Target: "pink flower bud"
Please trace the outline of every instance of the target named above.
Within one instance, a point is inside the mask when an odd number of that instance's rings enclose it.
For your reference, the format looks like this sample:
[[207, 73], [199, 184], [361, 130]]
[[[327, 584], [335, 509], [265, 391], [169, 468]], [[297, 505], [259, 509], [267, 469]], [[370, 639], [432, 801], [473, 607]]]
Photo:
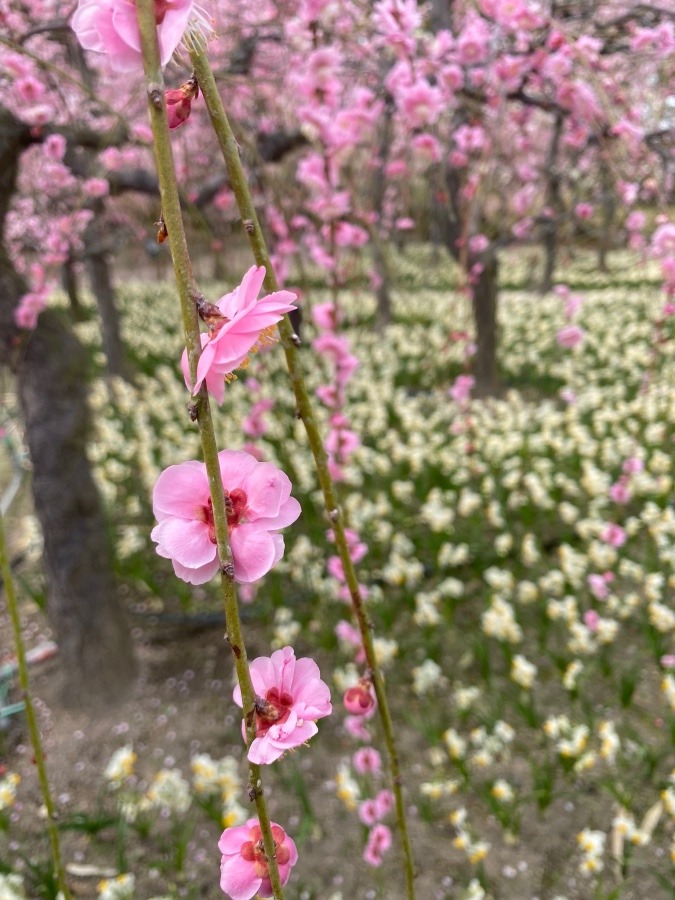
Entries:
[[345, 693], [343, 699], [344, 705], [348, 712], [353, 715], [362, 716], [366, 715], [374, 709], [376, 701], [369, 680], [364, 678], [359, 681], [358, 684], [348, 689]]
[[167, 108], [167, 116], [170, 129], [174, 129], [179, 127], [185, 123], [189, 117], [191, 112], [191, 101], [198, 96], [199, 90], [196, 79], [193, 77], [178, 88], [165, 91], [165, 97]]

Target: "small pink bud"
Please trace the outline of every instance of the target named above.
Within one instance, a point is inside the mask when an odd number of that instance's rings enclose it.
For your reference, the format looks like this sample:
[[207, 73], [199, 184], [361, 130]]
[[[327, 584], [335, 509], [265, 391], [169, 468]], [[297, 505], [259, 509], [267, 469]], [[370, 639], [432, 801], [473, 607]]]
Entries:
[[199, 88], [196, 79], [193, 77], [178, 88], [165, 91], [165, 97], [167, 108], [167, 116], [170, 129], [174, 129], [179, 127], [185, 123], [189, 117], [191, 112], [191, 102], [199, 95]]
[[345, 693], [343, 699], [344, 705], [348, 712], [353, 715], [362, 716], [366, 715], [374, 709], [375, 703], [375, 698], [373, 694], [369, 680], [364, 678], [359, 681], [358, 684], [348, 689]]

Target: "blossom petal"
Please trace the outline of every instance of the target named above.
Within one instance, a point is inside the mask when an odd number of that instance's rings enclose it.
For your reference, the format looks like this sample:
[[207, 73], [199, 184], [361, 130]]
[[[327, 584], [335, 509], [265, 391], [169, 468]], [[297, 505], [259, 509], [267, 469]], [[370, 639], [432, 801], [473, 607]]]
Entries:
[[246, 478], [242, 486], [247, 495], [247, 516], [250, 521], [255, 521], [262, 517], [274, 518], [279, 514], [281, 505], [290, 497], [291, 483], [287, 476], [271, 463], [259, 463]]
[[272, 517], [260, 517], [255, 520], [258, 526], [269, 530], [283, 528], [295, 522], [299, 517], [302, 511], [300, 504], [295, 498], [289, 497], [281, 506], [277, 515]]
[[208, 527], [205, 523], [196, 519], [189, 521], [185, 519], [174, 517], [169, 517], [161, 521], [151, 532], [152, 539], [158, 543], [169, 557], [185, 567], [195, 569], [211, 563], [217, 555], [217, 546], [210, 540]]
[[153, 512], [159, 521], [169, 516], [173, 516], [188, 520], [196, 519], [196, 508], [208, 502], [209, 490], [204, 463], [190, 460], [167, 468], [160, 475], [153, 490]]
[[233, 826], [226, 829], [223, 833], [218, 843], [218, 848], [223, 855], [234, 855], [239, 853], [243, 844], [251, 840], [250, 834], [251, 828], [247, 825]]
[[291, 747], [274, 745], [266, 735], [261, 738], [255, 738], [250, 747], [248, 753], [248, 759], [255, 764], [264, 765], [273, 763], [281, 757]]
[[221, 888], [231, 900], [251, 900], [256, 894], [262, 882], [261, 878], [256, 876], [253, 864], [245, 860], [240, 856], [231, 856], [224, 859], [221, 865], [221, 875], [220, 884]]
[[196, 585], [204, 584], [211, 580], [219, 570], [220, 565], [217, 556], [212, 562], [198, 568], [189, 568], [182, 565], [173, 559], [173, 565], [175, 573], [178, 577], [187, 582]]
[[207, 376], [215, 358], [216, 352], [216, 347], [213, 341], [208, 341], [203, 347], [201, 355], [198, 362], [197, 371], [197, 379], [192, 393], [196, 394], [199, 390], [204, 380]]
[[225, 490], [232, 491], [241, 487], [248, 474], [258, 465], [258, 461], [250, 454], [244, 451], [236, 451], [224, 450], [218, 454], [221, 476]]
[[268, 532], [250, 524], [243, 524], [232, 530], [230, 539], [232, 552], [234, 560], [234, 571], [235, 579], [241, 583], [251, 583], [263, 577], [272, 567], [275, 557], [275, 546]]

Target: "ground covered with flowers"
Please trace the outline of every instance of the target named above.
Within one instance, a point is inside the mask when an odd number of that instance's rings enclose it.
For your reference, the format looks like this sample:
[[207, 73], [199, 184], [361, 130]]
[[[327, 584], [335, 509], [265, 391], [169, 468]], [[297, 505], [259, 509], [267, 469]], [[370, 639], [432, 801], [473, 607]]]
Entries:
[[[558, 279], [570, 287], [542, 297], [528, 290], [529, 259], [506, 259], [500, 311], [502, 394], [472, 401], [464, 367], [471, 328], [468, 306], [451, 269], [413, 247], [396, 260], [395, 320], [383, 333], [373, 330], [374, 302], [358, 279], [337, 300], [358, 366], [348, 384], [344, 408], [361, 445], [352, 448], [341, 485], [350, 524], [368, 549], [358, 566], [387, 679], [404, 772], [420, 898], [528, 900], [671, 897], [675, 860], [675, 610], [675, 511], [672, 504], [675, 368], [673, 321], [659, 324], [663, 300], [650, 265], [618, 254], [606, 276], [583, 254], [568, 263]], [[168, 285], [121, 285], [124, 338], [138, 370], [135, 385], [104, 378], [96, 319], [76, 326], [92, 358], [96, 473], [114, 524], [119, 570], [143, 670], [134, 701], [93, 721], [56, 710], [48, 662], [36, 672], [36, 684], [70, 872], [81, 897], [218, 897], [219, 836], [223, 825], [244, 826], [249, 818], [240, 727], [220, 606], [214, 586], [177, 582], [170, 562], [154, 553], [152, 491], [163, 469], [199, 456], [197, 434], [187, 415], [174, 294]], [[285, 530], [286, 553], [261, 586], [242, 585], [251, 658], [288, 645], [315, 658], [336, 699], [359, 679], [353, 660], [355, 637], [337, 580], [325, 564], [331, 552], [314, 474], [278, 348], [263, 346], [226, 397], [217, 425], [220, 446], [247, 451], [287, 472], [303, 514]], [[375, 721], [348, 730], [336, 702], [307, 750], [300, 747], [270, 779], [270, 808], [300, 855], [287, 889], [291, 898], [396, 898], [391, 806], [380, 760], [366, 738]], [[0, 739], [0, 874], [0, 898], [34, 897], [47, 869], [30, 754], [17, 721]], [[17, 504], [13, 533], [25, 594], [42, 597], [34, 525]], [[316, 330], [306, 311], [302, 355], [313, 388], [325, 382], [329, 367], [311, 346]], [[26, 604], [33, 644], [45, 632], [44, 620], [34, 603]], [[318, 288], [305, 296], [305, 307], [328, 299]], [[9, 654], [9, 635], [1, 621], [0, 648]], [[203, 285], [212, 301], [224, 291]]]

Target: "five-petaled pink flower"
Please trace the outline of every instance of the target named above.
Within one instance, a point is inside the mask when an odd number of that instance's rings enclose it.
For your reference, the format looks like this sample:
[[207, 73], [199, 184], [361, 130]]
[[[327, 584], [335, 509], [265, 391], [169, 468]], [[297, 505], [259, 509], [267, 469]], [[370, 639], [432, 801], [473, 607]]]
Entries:
[[[263, 577], [281, 558], [284, 552], [283, 536], [274, 532], [296, 521], [301, 511], [298, 501], [291, 497], [291, 483], [287, 476], [272, 464], [258, 461], [247, 452], [225, 450], [218, 454], [224, 490], [230, 543], [234, 566], [234, 579], [241, 583], [251, 583]], [[153, 511], [159, 523], [151, 533], [159, 555], [172, 560], [176, 575], [189, 583], [201, 584], [210, 580], [220, 569], [217, 547], [212, 502], [205, 465], [195, 460], [168, 467], [160, 476], [153, 491]]]
[[[227, 828], [222, 834], [218, 846], [222, 854], [220, 887], [233, 900], [250, 900], [257, 895], [264, 898], [273, 897], [273, 892], [269, 876], [267, 859], [265, 854], [261, 830], [257, 819], [253, 818], [247, 821], [245, 825]], [[285, 885], [290, 876], [291, 869], [297, 861], [298, 855], [295, 843], [277, 823], [271, 823], [271, 830], [275, 846], [275, 855], [278, 867], [281, 885]]]
[[[303, 744], [319, 731], [314, 721], [331, 714], [332, 710], [329, 687], [321, 680], [318, 665], [310, 658], [296, 659], [292, 648], [288, 646], [274, 652], [271, 657], [258, 657], [250, 663], [250, 673], [256, 696], [256, 736], [248, 750], [248, 758], [252, 763], [267, 764], [276, 761], [287, 751]], [[239, 706], [243, 706], [240, 687], [234, 689], [234, 700]]]
[[[135, 0], [81, 0], [70, 23], [83, 48], [108, 55], [112, 69], [119, 72], [135, 71], [142, 68], [142, 58]], [[155, 0], [155, 13], [162, 66], [167, 64], [186, 30], [194, 5], [194, 0]]]
[[242, 281], [231, 293], [225, 295], [215, 304], [223, 318], [211, 325], [209, 334], [201, 334], [202, 352], [198, 363], [196, 383], [192, 389], [188, 366], [187, 353], [183, 353], [181, 364], [187, 387], [195, 394], [205, 381], [208, 390], [220, 404], [224, 401], [224, 383], [233, 370], [245, 364], [249, 354], [272, 338], [271, 329], [282, 319], [284, 314], [296, 308], [293, 302], [298, 298], [294, 293], [284, 290], [275, 292], [259, 300], [257, 298], [265, 277], [265, 267], [254, 267], [247, 272]]

